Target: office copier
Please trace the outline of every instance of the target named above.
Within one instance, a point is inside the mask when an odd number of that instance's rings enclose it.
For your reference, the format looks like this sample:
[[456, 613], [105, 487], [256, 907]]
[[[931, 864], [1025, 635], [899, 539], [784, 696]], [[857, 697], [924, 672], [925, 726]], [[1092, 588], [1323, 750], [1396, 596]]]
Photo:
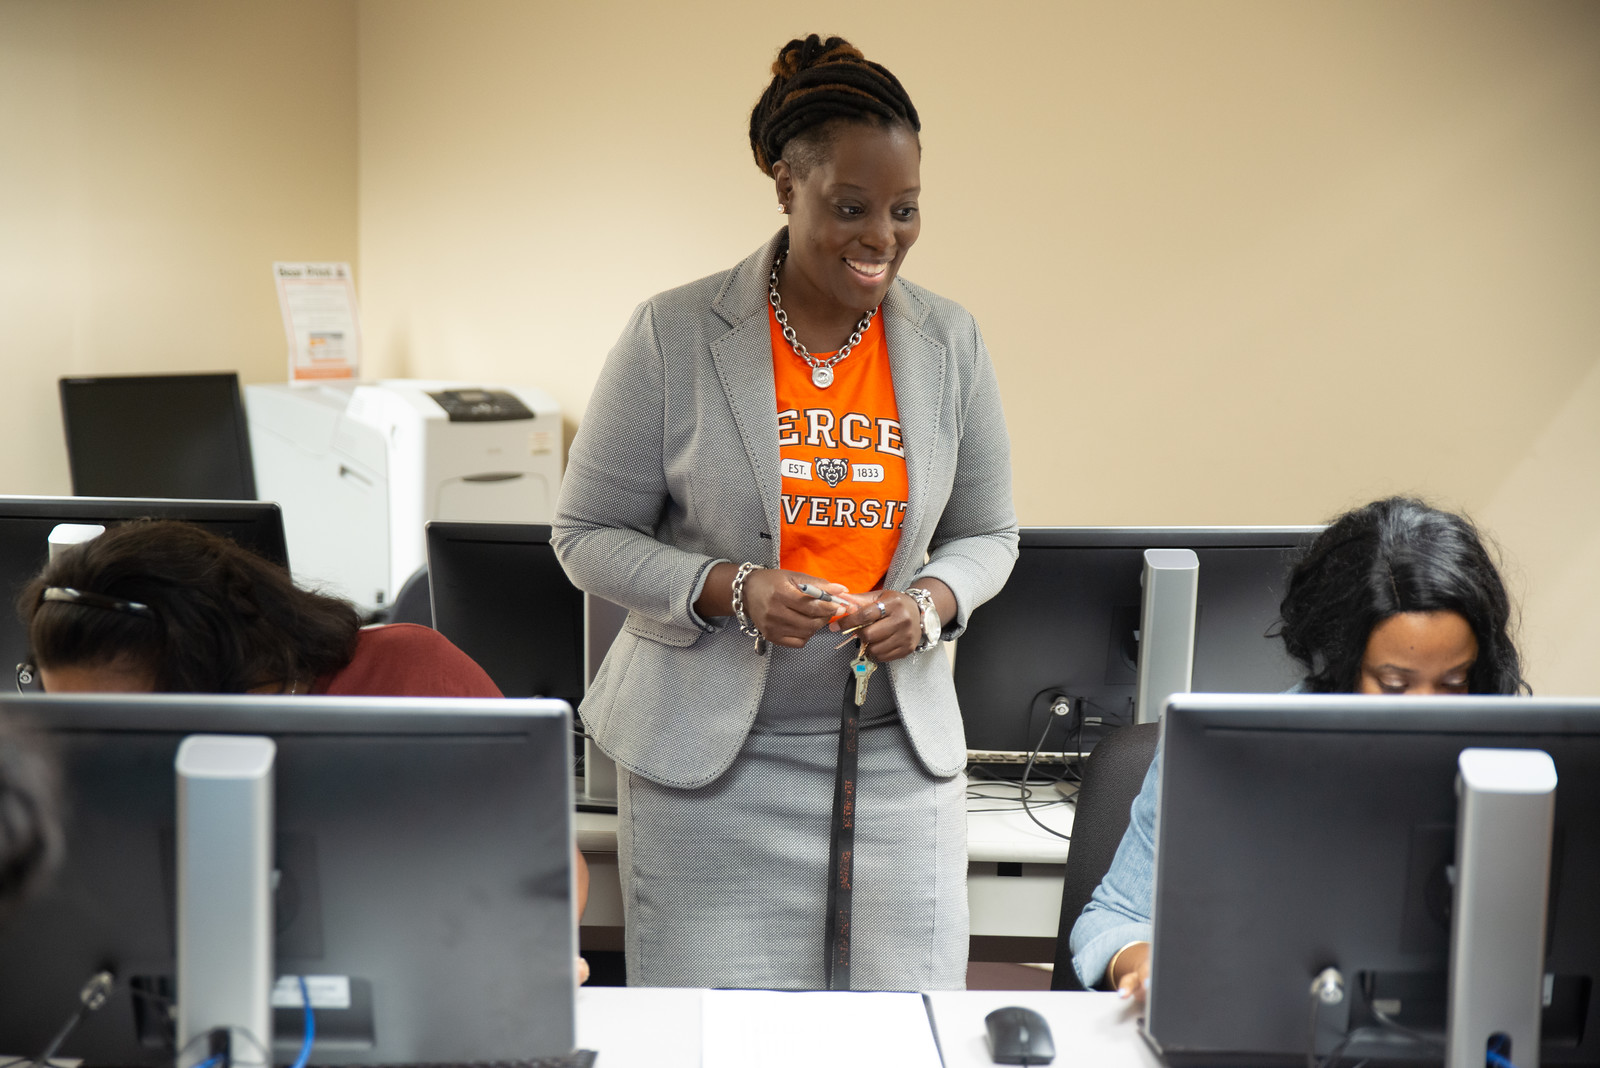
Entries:
[[559, 408], [548, 395], [535, 389], [456, 382], [399, 379], [349, 383], [248, 385], [244, 393], [259, 497], [282, 506], [291, 564], [296, 580], [350, 600], [370, 614], [391, 603], [406, 579], [425, 563], [424, 523], [430, 520], [551, 522], [562, 471], [562, 428]]

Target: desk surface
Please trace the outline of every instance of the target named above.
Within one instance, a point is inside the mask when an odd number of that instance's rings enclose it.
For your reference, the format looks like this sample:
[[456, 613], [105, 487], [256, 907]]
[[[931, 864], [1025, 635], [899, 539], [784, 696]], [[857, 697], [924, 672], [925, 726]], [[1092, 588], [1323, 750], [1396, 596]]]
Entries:
[[[1002, 1005], [1024, 1005], [1039, 1011], [1049, 1021], [1057, 1048], [1057, 1065], [1092, 1065], [1096, 1068], [1159, 1068], [1160, 1062], [1137, 1033], [1138, 1007], [1109, 993], [955, 991], [929, 994], [945, 1068], [986, 1068], [990, 1067], [983, 1016]], [[723, 1064], [704, 1061], [706, 999], [739, 992], [638, 988], [581, 988], [577, 999], [578, 1044], [599, 1051], [598, 1065], [607, 1068], [724, 1068]], [[883, 1059], [841, 1060], [828, 1041], [806, 1030], [807, 998], [866, 998], [872, 995], [792, 995], [773, 994], [764, 1022], [779, 1033], [770, 1035], [770, 1049], [762, 1056], [741, 1058], [743, 1068], [780, 1068], [827, 1063], [829, 1068], [884, 1067]], [[782, 1028], [785, 1015], [796, 1023], [793, 1031]], [[920, 1062], [895, 1065], [895, 1068], [923, 1068]], [[937, 1068], [936, 1057], [926, 1068]]]

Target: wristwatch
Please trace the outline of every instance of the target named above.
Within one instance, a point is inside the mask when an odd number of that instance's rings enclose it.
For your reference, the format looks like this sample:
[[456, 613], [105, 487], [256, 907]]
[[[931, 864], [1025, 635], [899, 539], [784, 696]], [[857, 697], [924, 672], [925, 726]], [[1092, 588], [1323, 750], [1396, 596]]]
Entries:
[[931, 593], [925, 589], [913, 587], [904, 591], [917, 603], [921, 613], [922, 639], [913, 651], [920, 652], [933, 648], [939, 643], [942, 632], [942, 624]]

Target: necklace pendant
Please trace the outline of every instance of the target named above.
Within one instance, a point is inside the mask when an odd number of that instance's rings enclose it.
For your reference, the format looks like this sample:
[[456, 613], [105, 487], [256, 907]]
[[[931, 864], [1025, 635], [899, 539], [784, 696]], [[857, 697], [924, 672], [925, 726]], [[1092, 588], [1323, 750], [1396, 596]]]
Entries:
[[813, 366], [811, 373], [812, 380], [815, 386], [820, 389], [828, 388], [833, 383], [834, 375], [832, 367], [822, 366]]

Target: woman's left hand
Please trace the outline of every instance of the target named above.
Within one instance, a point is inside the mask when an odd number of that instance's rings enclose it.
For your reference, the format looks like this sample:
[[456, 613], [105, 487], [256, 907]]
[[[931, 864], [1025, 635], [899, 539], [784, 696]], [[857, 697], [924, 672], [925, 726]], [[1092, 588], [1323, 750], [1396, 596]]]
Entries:
[[903, 658], [915, 650], [922, 637], [921, 612], [915, 600], [903, 591], [881, 589], [869, 593], [841, 595], [857, 606], [851, 612], [833, 621], [828, 628], [835, 632], [854, 631], [848, 637], [865, 641], [868, 656], [874, 661], [885, 663]]

